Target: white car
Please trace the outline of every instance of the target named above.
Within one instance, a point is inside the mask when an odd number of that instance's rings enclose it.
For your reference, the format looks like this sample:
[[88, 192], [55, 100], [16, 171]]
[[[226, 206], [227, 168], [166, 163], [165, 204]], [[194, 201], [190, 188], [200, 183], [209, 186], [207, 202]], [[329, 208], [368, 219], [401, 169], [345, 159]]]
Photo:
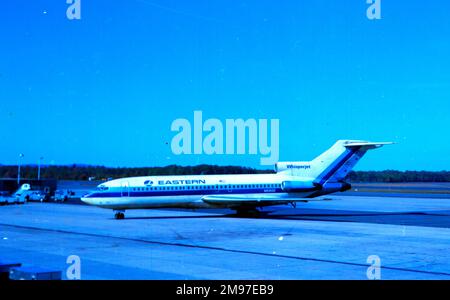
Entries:
[[37, 201], [44, 202], [46, 199], [46, 194], [44, 192], [40, 191], [32, 191], [26, 195], [25, 198], [28, 201]]
[[74, 193], [67, 190], [56, 190], [53, 198], [55, 202], [64, 202], [68, 200], [73, 194]]
[[0, 192], [0, 205], [4, 205], [8, 204], [8, 200], [9, 194], [6, 192]]
[[22, 198], [15, 196], [17, 195], [12, 196], [7, 192], [0, 192], [0, 205], [15, 204], [15, 203], [20, 204], [22, 204], [26, 202], [26, 200]]

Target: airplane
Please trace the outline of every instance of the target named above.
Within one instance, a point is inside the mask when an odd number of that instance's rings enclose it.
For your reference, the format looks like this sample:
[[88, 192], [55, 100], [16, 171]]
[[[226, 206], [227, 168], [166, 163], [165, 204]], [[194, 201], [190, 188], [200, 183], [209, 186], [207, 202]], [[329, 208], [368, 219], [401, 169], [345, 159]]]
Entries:
[[393, 142], [371, 142], [359, 140], [338, 140], [332, 147], [311, 161], [279, 162], [275, 164], [275, 173], [271, 174], [211, 175], [167, 176], [132, 177], [112, 180], [98, 185], [96, 190], [89, 193], [80, 199], [84, 202], [91, 205], [114, 210], [116, 220], [125, 218], [125, 210], [132, 209], [173, 208], [230, 208], [240, 214], [258, 212], [258, 208], [276, 205], [291, 205], [295, 207], [297, 202], [307, 202], [316, 197], [351, 189], [351, 185], [345, 181], [346, 176], [368, 150], [378, 148]]

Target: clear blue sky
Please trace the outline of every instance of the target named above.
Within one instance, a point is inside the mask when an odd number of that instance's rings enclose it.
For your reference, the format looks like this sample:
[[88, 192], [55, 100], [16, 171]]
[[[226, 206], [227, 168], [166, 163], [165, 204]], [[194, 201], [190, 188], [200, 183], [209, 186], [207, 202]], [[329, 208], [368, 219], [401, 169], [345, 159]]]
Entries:
[[69, 21], [66, 17], [66, 0], [37, 0], [33, 1], [4, 1], [0, 9], [0, 164], [17, 164], [18, 153], [25, 153], [24, 163], [36, 163], [41, 155], [45, 157], [44, 163], [64, 164], [79, 163], [113, 166], [142, 166], [208, 163], [242, 165], [259, 167], [259, 156], [250, 155], [210, 156], [204, 155], [174, 156], [170, 148], [170, 142], [175, 133], [170, 131], [171, 122], [177, 118], [193, 119], [193, 110], [202, 110], [205, 118], [275, 118], [280, 119], [280, 160], [309, 160], [342, 138], [393, 141], [399, 144], [369, 153], [356, 167], [360, 170], [398, 169], [430, 170], [450, 169], [449, 117], [450, 113], [450, 5], [448, 1], [382, 1], [382, 20], [367, 20], [365, 0], [341, 1], [264, 1], [258, 0], [236, 1], [223, 0], [181, 1], [166, 0], [90, 1], [82, 0], [81, 20]]

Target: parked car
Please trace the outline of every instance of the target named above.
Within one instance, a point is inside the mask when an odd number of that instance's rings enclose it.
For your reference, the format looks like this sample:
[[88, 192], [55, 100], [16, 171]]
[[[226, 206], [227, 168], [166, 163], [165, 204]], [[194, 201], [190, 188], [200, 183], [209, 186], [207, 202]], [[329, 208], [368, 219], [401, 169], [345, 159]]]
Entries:
[[64, 202], [68, 200], [73, 194], [74, 193], [68, 190], [56, 190], [53, 198], [55, 202]]
[[14, 204], [16, 203], [21, 204], [25, 202], [23, 201], [19, 201], [21, 200], [15, 197], [9, 196], [2, 196], [4, 197], [0, 197], [0, 205]]
[[25, 198], [28, 201], [38, 201], [42, 202], [46, 201], [46, 197], [47, 197], [46, 193], [45, 193], [41, 191], [32, 191], [26, 195]]
[[9, 193], [4, 191], [0, 191], [0, 205], [4, 205], [8, 203], [7, 201], [7, 197], [9, 197]]

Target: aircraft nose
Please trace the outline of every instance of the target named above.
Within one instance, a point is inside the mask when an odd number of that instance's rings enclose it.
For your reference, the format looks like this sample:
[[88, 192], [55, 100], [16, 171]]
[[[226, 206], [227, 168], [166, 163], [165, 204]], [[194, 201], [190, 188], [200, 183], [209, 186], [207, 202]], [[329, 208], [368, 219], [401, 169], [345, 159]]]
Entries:
[[88, 193], [84, 195], [80, 198], [82, 202], [89, 204], [92, 204], [92, 197], [91, 199], [92, 193]]

